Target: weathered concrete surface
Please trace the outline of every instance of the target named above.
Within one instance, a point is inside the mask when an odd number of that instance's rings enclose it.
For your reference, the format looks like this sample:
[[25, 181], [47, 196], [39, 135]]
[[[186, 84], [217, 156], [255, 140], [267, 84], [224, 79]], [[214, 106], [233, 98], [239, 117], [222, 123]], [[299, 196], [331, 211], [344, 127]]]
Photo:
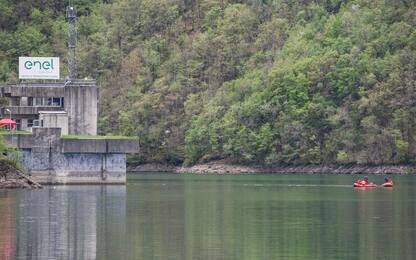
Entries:
[[39, 119], [41, 122], [42, 127], [51, 128], [61, 128], [61, 135], [68, 135], [68, 117], [67, 112], [63, 111], [39, 111]]
[[22, 150], [22, 163], [27, 171], [35, 181], [45, 184], [124, 184], [126, 181], [126, 152], [139, 152], [138, 148], [138, 140], [120, 139], [64, 139], [60, 138], [61, 132], [61, 128], [33, 128], [33, 135], [7, 135], [5, 140]]
[[62, 153], [79, 153], [77, 152], [86, 153], [138, 153], [140, 149], [139, 144], [139, 140], [135, 139], [96, 139], [92, 138], [84, 139], [76, 139], [66, 138], [62, 140]]
[[72, 81], [67, 83], [65, 87], [65, 109], [68, 113], [69, 125], [69, 135], [97, 135], [97, 129], [98, 107], [97, 105], [98, 97], [97, 87], [95, 81], [80, 81]]
[[35, 181], [45, 184], [124, 184], [126, 181], [126, 154], [95, 154], [91, 153], [85, 154], [65, 154], [57, 153], [53, 154], [47, 153], [31, 153], [26, 151], [23, 155], [23, 161], [26, 167], [30, 169], [29, 173]]
[[11, 96], [28, 97], [60, 97], [64, 96], [64, 83], [63, 82], [59, 83], [38, 83], [7, 85], [3, 87], [3, 95]]
[[[59, 138], [60, 131], [54, 132], [48, 131], [55, 136], [48, 138], [35, 137], [35, 135], [24, 134], [20, 135], [15, 134], [5, 135], [6, 141], [13, 146], [20, 149], [29, 149], [43, 147], [49, 149], [51, 143], [53, 150], [63, 153], [138, 153], [140, 150], [139, 140], [135, 139], [96, 139], [92, 138], [84, 139]], [[33, 132], [40, 134], [45, 132], [37, 129], [44, 129], [42, 128], [33, 128]], [[60, 128], [54, 128], [58, 130]]]
[[6, 142], [10, 145], [16, 148], [23, 149], [29, 149], [33, 147], [34, 145], [34, 136], [32, 135], [18, 135], [12, 134], [10, 135], [5, 135], [4, 137]]
[[3, 115], [7, 115], [9, 113], [4, 110], [9, 109], [14, 116], [15, 117], [18, 115], [32, 115], [37, 114], [41, 111], [64, 111], [64, 108], [59, 107], [37, 106], [7, 106], [3, 108], [2, 107], [1, 112]]
[[137, 139], [106, 139], [107, 145], [107, 152], [112, 153], [138, 153], [140, 150], [139, 140]]
[[66, 139], [62, 139], [62, 152], [65, 153], [106, 153], [106, 140], [104, 139], [68, 139], [64, 138]]
[[[68, 116], [68, 131], [70, 135], [96, 135], [97, 131], [98, 107], [98, 92], [95, 80], [72, 80], [67, 82], [47, 83], [34, 83], [0, 86], [0, 96], [5, 97], [17, 97], [11, 101], [16, 100], [12, 105], [7, 107], [15, 119], [37, 119], [39, 111], [66, 111]], [[29, 97], [56, 97], [63, 98], [64, 107], [46, 106], [40, 108], [36, 106], [29, 106]], [[0, 111], [2, 115], [6, 115], [6, 108], [3, 107]], [[23, 128], [27, 127], [27, 124]]]

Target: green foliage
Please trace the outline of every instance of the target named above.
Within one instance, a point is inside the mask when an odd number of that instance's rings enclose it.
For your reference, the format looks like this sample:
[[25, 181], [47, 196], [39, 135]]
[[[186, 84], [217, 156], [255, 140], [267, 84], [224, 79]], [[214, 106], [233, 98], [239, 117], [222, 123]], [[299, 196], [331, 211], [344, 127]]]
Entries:
[[[351, 0], [309, 1], [227, 1], [209, 0], [193, 1], [141, 0], [83, 1], [74, 1], [80, 13], [78, 25], [79, 38], [78, 63], [80, 77], [94, 77], [100, 84], [100, 109], [99, 132], [103, 134], [139, 136], [142, 147], [141, 161], [158, 161], [178, 164], [219, 159], [248, 164], [289, 165], [338, 163], [385, 164], [414, 163], [416, 156], [416, 37], [415, 6], [413, 1]], [[0, 0], [0, 81], [7, 82], [16, 80], [17, 55], [51, 55], [66, 56], [66, 29], [63, 4], [56, 1], [29, 1], [23, 6], [12, 1]]]
[[5, 130], [3, 126], [0, 130], [0, 161], [3, 163], [12, 165], [15, 167], [19, 169], [21, 168], [22, 156], [21, 152], [17, 149], [12, 147], [7, 144], [4, 138], [5, 135], [10, 134], [10, 132]]
[[348, 154], [344, 151], [338, 151], [337, 155], [336, 156], [336, 161], [339, 163], [347, 163], [348, 161]]

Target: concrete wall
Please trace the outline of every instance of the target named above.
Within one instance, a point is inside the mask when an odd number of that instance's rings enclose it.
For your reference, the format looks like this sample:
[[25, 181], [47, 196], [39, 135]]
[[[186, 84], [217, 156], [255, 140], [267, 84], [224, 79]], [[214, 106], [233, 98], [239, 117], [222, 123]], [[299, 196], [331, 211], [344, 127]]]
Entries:
[[31, 115], [35, 116], [36, 115], [41, 111], [64, 111], [64, 108], [56, 107], [35, 106], [7, 106], [3, 108], [0, 108], [1, 114], [2, 114], [8, 117], [10, 112], [6, 112], [5, 109], [9, 109], [10, 110], [12, 114], [12, 118], [13, 118], [19, 115]]
[[[15, 102], [16, 104], [7, 108], [12, 111], [12, 115], [36, 115], [40, 111], [58, 111], [65, 110], [68, 115], [68, 133], [71, 135], [97, 135], [98, 105], [98, 96], [96, 82], [93, 80], [72, 80], [72, 81], [56, 83], [45, 83], [39, 84], [35, 83], [8, 85], [0, 87], [1, 96], [9, 97], [13, 100], [20, 98], [20, 102]], [[45, 108], [41, 110], [37, 107], [28, 106], [28, 97], [64, 97], [64, 108], [58, 107]], [[0, 112], [5, 116], [5, 107]]]
[[74, 82], [67, 83], [65, 87], [65, 109], [68, 113], [69, 125], [69, 135], [96, 135], [97, 133], [98, 105], [97, 107], [98, 99], [97, 87], [94, 81], [72, 81]]
[[33, 135], [27, 134], [23, 134], [5, 135], [6, 141], [13, 146], [20, 149], [42, 148], [48, 148], [52, 147], [56, 152], [63, 153], [136, 153], [140, 152], [139, 139], [112, 139], [90, 138], [83, 138], [79, 139], [75, 138], [60, 138], [61, 134], [60, 128], [41, 128], [33, 127]]
[[61, 112], [57, 112], [55, 111], [51, 112], [41, 111], [43, 112], [39, 112], [39, 120], [43, 123], [42, 127], [51, 128], [61, 128], [61, 135], [68, 135], [68, 118], [67, 113], [63, 111]]
[[65, 153], [106, 153], [106, 148], [107, 144], [105, 139], [70, 139], [64, 138], [66, 139], [62, 139], [62, 152]]
[[63, 153], [107, 153], [138, 153], [140, 150], [139, 144], [139, 140], [135, 139], [93, 139], [95, 138], [88, 139], [84, 138], [82, 139], [78, 139], [66, 138], [61, 141]]
[[112, 153], [137, 153], [140, 151], [140, 147], [139, 140], [137, 139], [105, 139], [107, 143], [107, 152]]
[[78, 153], [74, 154], [70, 153], [65, 154], [59, 153], [51, 153], [47, 151], [43, 151], [23, 150], [22, 162], [33, 179], [41, 183], [48, 184], [126, 184], [126, 154], [110, 154]]
[[64, 89], [64, 83], [55, 83], [51, 84], [43, 83], [41, 84], [32, 83], [28, 84], [24, 84], [8, 85], [2, 88], [3, 95], [15, 97], [63, 97], [65, 92]]
[[50, 184], [124, 184], [126, 181], [126, 152], [139, 152], [139, 140], [119, 139], [61, 139], [61, 128], [33, 128], [33, 135], [6, 135], [6, 141], [22, 151], [22, 163], [27, 172], [38, 182]]

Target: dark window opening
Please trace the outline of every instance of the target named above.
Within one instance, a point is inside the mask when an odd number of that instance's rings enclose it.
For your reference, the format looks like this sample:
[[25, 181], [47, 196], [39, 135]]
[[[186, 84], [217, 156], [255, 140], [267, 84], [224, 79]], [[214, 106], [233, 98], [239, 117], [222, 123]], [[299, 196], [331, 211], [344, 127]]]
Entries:
[[39, 97], [35, 97], [35, 101], [34, 99], [35, 103], [34, 101], [34, 106], [43, 106], [43, 98]]
[[28, 97], [28, 106], [47, 106], [60, 107], [64, 107], [64, 98], [62, 97]]
[[20, 97], [12, 97], [11, 100], [11, 106], [20, 106]]
[[16, 124], [16, 128], [17, 130], [21, 130], [21, 120], [19, 119], [17, 119], [15, 120]]

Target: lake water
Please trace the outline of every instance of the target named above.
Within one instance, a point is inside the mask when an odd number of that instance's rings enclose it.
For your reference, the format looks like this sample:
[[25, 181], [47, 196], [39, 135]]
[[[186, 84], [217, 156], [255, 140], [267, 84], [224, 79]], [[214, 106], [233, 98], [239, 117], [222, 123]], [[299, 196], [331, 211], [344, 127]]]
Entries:
[[[0, 259], [190, 259], [225, 259], [391, 259], [416, 259], [416, 179], [411, 176], [394, 176], [395, 185], [394, 189], [380, 188], [368, 190], [358, 190], [351, 187], [356, 176], [341, 175], [219, 175], [129, 174], [127, 186], [50, 186], [40, 190], [0, 190]], [[382, 176], [374, 176], [369, 180], [382, 183]]]

